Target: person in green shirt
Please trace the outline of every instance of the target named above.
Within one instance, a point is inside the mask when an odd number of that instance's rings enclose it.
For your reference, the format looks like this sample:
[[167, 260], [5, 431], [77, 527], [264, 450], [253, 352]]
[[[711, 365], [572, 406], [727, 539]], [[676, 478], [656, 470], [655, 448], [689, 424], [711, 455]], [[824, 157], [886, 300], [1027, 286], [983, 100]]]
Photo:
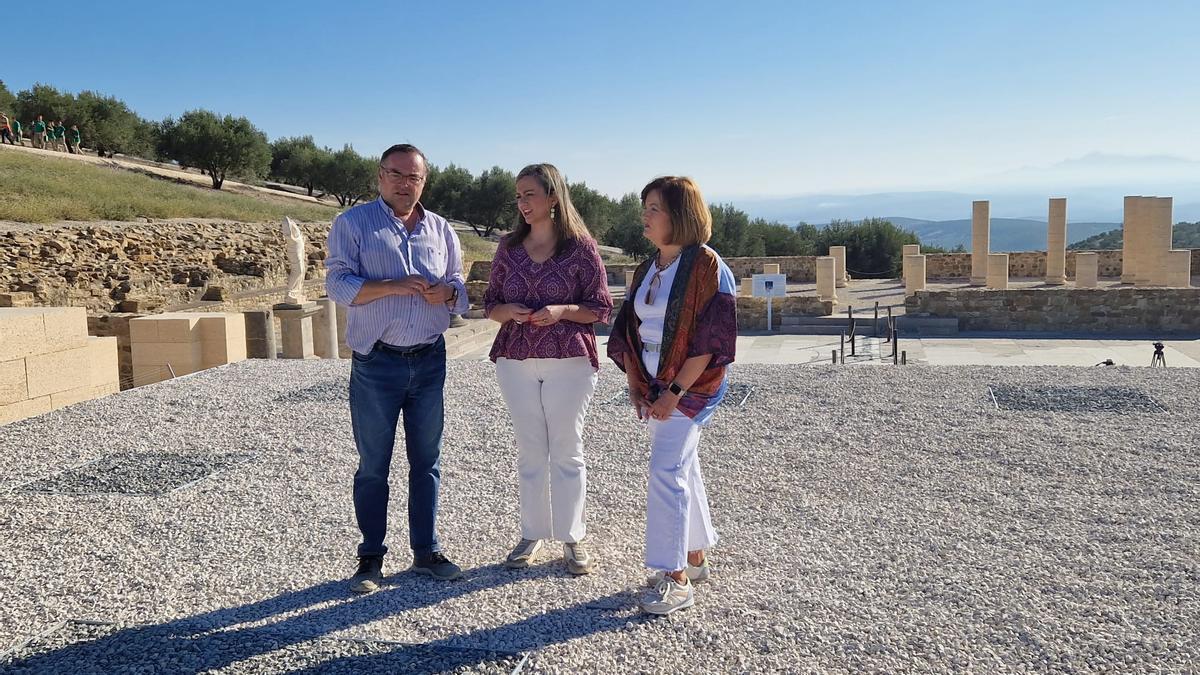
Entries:
[[65, 140], [66, 136], [66, 128], [61, 119], [55, 123], [54, 132], [56, 149], [63, 152], [67, 152], [67, 145]]
[[16, 144], [23, 147], [22, 130], [22, 126], [19, 120], [14, 117], [11, 122]]
[[42, 115], [38, 115], [32, 125], [32, 133], [33, 147], [41, 149], [45, 149], [46, 145], [46, 125]]
[[81, 154], [80, 144], [81, 146], [81, 134], [77, 125], [72, 125], [70, 129], [69, 144], [68, 146], [71, 153], [76, 154]]

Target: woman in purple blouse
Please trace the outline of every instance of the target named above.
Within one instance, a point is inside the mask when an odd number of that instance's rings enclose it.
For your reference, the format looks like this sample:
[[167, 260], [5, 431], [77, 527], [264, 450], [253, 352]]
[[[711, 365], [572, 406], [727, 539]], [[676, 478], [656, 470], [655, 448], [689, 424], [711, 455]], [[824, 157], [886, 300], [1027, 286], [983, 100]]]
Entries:
[[516, 202], [519, 213], [512, 233], [501, 239], [492, 264], [485, 302], [486, 316], [502, 324], [491, 351], [501, 391], [512, 416], [518, 450], [521, 538], [504, 563], [510, 567], [526, 567], [547, 539], [563, 541], [566, 566], [573, 575], [591, 573], [595, 563], [582, 542], [586, 533], [584, 514], [587, 472], [581, 436], [587, 407], [595, 388], [599, 364], [593, 323], [608, 321], [613, 305], [607, 286], [607, 275], [595, 243], [571, 201], [566, 181], [552, 164], [534, 164], [518, 173]]

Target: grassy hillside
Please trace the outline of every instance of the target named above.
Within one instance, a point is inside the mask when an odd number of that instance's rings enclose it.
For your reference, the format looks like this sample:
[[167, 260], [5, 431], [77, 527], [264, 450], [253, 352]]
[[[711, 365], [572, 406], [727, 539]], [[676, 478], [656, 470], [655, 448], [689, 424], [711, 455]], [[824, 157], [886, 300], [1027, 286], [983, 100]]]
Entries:
[[[1069, 244], [1068, 248], [1074, 250], [1114, 250], [1122, 248], [1123, 242], [1122, 230], [1118, 228]], [[1173, 229], [1172, 244], [1173, 248], [1186, 249], [1200, 248], [1200, 222], [1187, 223], [1183, 222], [1174, 225]]]
[[184, 185], [131, 172], [64, 159], [49, 158], [15, 152], [0, 153], [0, 220], [30, 223], [103, 220], [125, 221], [140, 217], [153, 218], [216, 218], [252, 222], [276, 220], [286, 215], [305, 221], [330, 220], [337, 210], [330, 207], [300, 203], [291, 204], [270, 199], [218, 192], [207, 188]]

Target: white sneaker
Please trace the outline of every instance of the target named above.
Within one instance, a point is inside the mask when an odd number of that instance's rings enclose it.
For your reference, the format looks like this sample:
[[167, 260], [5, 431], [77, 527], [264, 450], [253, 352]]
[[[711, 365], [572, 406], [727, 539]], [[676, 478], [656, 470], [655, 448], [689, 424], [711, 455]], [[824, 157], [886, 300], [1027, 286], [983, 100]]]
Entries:
[[580, 575], [591, 573], [594, 568], [594, 558], [591, 556], [583, 542], [577, 542], [575, 543], [564, 543], [564, 557], [568, 570], [571, 574]]
[[[688, 563], [684, 571], [690, 582], [702, 582], [708, 580], [711, 574], [711, 570], [707, 555], [699, 566], [693, 566]], [[653, 574], [648, 576], [646, 582], [647, 586], [653, 588], [657, 586], [665, 576], [665, 572], [661, 571], [657, 571]]]
[[642, 608], [646, 613], [658, 615], [666, 615], [681, 609], [690, 607], [695, 603], [692, 583], [680, 584], [670, 577], [664, 577], [654, 590], [643, 599]]
[[531, 540], [522, 538], [510, 553], [504, 562], [505, 566], [511, 568], [524, 568], [529, 566], [531, 560], [541, 548], [543, 543], [540, 539]]

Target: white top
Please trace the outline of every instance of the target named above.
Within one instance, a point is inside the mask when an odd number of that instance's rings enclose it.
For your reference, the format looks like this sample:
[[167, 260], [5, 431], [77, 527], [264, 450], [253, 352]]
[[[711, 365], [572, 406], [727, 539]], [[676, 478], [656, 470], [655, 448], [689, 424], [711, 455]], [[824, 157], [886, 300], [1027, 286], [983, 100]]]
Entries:
[[[634, 306], [635, 312], [640, 321], [639, 336], [644, 345], [660, 345], [663, 338], [665, 316], [671, 290], [679, 263], [680, 255], [661, 273], [653, 304], [651, 305], [645, 302], [646, 291], [649, 287], [657, 267], [652, 263], [650, 269], [644, 277], [634, 296]], [[657, 375], [661, 351], [642, 350], [642, 358], [651, 377]]]

